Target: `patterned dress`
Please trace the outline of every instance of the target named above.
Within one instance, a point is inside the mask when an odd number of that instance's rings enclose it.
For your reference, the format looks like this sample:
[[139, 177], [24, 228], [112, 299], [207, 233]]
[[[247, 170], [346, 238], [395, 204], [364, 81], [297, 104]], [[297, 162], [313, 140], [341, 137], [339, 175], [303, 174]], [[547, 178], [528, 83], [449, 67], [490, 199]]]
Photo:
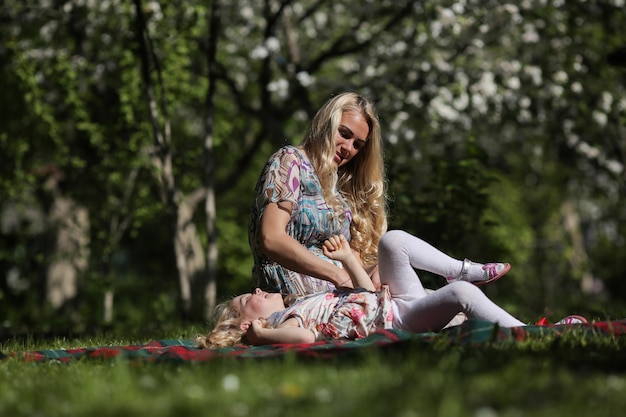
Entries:
[[269, 159], [262, 172], [255, 190], [255, 200], [251, 209], [251, 216], [249, 226], [249, 241], [254, 260], [253, 275], [253, 284], [263, 290], [288, 294], [304, 295], [327, 291], [335, 288], [332, 283], [289, 270], [266, 257], [260, 250], [260, 236], [261, 218], [269, 203], [289, 202], [293, 204], [290, 221], [287, 226], [286, 232], [317, 256], [341, 267], [341, 263], [325, 257], [322, 251], [322, 243], [332, 235], [341, 234], [350, 239], [350, 223], [352, 214], [344, 200], [345, 213], [338, 217], [323, 197], [321, 185], [313, 167], [301, 151], [292, 146], [285, 146], [279, 150]]
[[282, 311], [271, 314], [267, 321], [272, 327], [277, 327], [289, 318], [296, 318], [300, 326], [314, 332], [316, 341], [336, 339], [356, 339], [366, 337], [376, 330], [383, 328], [387, 329], [392, 328], [393, 314], [391, 297], [387, 286], [383, 286], [381, 290], [375, 292], [359, 289], [352, 290], [340, 289], [310, 295], [300, 299], [296, 303]]

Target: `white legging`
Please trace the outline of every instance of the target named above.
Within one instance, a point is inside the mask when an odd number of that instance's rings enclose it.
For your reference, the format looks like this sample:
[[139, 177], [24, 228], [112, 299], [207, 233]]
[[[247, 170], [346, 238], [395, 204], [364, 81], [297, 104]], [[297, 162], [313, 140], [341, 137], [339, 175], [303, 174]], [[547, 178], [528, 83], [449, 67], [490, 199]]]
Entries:
[[463, 262], [450, 257], [419, 238], [399, 230], [393, 230], [386, 233], [382, 238], [379, 245], [379, 270], [382, 284], [388, 285], [395, 305], [394, 312], [394, 327], [413, 332], [434, 331], [442, 329], [459, 311], [464, 313], [469, 317], [494, 322], [504, 327], [513, 327], [526, 325], [492, 302], [476, 285], [463, 281], [455, 281], [429, 294], [425, 290], [415, 270], [423, 270], [443, 276], [456, 276], [461, 270]]

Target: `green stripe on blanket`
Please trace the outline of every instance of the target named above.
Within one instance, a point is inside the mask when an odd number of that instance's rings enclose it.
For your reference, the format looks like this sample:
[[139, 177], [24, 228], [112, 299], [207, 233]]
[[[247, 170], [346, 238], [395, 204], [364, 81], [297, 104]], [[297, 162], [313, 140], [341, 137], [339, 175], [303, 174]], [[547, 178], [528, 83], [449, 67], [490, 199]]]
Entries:
[[63, 363], [84, 359], [108, 360], [119, 358], [140, 362], [204, 362], [219, 358], [258, 358], [281, 357], [288, 353], [304, 358], [326, 358], [366, 349], [375, 349], [405, 342], [429, 344], [436, 342], [467, 346], [480, 346], [494, 343], [515, 342], [546, 337], [559, 337], [570, 332], [582, 333], [595, 337], [605, 337], [626, 336], [626, 320], [598, 322], [565, 326], [531, 326], [512, 328], [501, 328], [493, 323], [474, 320], [468, 320], [462, 324], [437, 333], [433, 332], [414, 334], [397, 330], [380, 330], [366, 338], [357, 340], [338, 340], [319, 342], [308, 344], [280, 344], [264, 346], [240, 346], [217, 349], [197, 349], [192, 340], [156, 340], [146, 344], [123, 346], [105, 346], [9, 353], [4, 355], [0, 354], [0, 359], [15, 358], [30, 362], [57, 361]]

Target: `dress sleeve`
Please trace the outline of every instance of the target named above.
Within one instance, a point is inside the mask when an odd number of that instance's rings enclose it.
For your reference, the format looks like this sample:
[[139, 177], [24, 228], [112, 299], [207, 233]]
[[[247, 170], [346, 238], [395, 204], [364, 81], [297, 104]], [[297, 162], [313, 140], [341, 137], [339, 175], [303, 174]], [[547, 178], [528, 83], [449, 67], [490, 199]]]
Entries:
[[261, 206], [265, 206], [270, 203], [277, 203], [287, 201], [292, 203], [297, 207], [300, 197], [300, 184], [301, 178], [300, 174], [301, 160], [295, 150], [287, 148], [283, 148], [271, 158], [266, 167], [266, 171], [261, 181], [259, 192], [259, 197], [265, 200]]

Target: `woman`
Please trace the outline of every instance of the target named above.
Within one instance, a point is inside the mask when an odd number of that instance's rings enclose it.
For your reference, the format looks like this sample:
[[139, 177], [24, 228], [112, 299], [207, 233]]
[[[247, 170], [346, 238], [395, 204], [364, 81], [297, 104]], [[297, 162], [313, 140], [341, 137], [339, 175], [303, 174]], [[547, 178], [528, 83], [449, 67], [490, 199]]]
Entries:
[[301, 146], [285, 146], [271, 157], [263, 170], [255, 190], [255, 200], [251, 210], [249, 241], [254, 256], [253, 285], [268, 291], [302, 295], [325, 291], [340, 286], [352, 286], [349, 276], [338, 261], [332, 260], [322, 253], [322, 243], [330, 237], [341, 234], [347, 237], [356, 256], [378, 286], [376, 270], [378, 242], [386, 230], [385, 178], [382, 141], [378, 117], [372, 103], [360, 94], [349, 92], [334, 96], [319, 109], [306, 133]]

